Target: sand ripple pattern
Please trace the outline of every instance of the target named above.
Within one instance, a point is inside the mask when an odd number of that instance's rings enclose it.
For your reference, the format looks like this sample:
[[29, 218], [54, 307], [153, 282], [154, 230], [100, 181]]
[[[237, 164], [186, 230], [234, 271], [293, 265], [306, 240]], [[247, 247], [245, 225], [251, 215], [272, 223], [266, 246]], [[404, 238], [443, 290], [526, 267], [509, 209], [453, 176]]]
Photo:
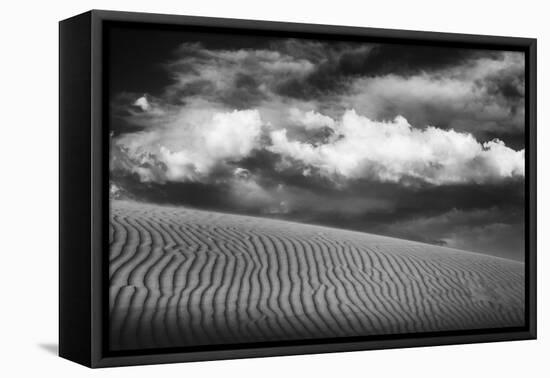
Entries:
[[276, 220], [122, 201], [112, 201], [110, 227], [110, 341], [112, 350], [117, 350], [352, 336], [520, 326], [524, 325], [524, 265], [519, 262], [441, 247], [364, 233]]

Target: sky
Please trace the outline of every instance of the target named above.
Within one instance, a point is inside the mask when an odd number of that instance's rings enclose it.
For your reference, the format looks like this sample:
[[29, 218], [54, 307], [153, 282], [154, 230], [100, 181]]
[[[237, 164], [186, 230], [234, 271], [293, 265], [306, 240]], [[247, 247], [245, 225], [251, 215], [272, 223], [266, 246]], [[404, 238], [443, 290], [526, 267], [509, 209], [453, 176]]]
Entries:
[[110, 166], [111, 191], [114, 197], [283, 219], [375, 233], [520, 260], [524, 260], [525, 146], [525, 66], [524, 53], [421, 45], [403, 45], [377, 42], [309, 39], [298, 36], [280, 37], [182, 30], [139, 29], [123, 26], [110, 29], [108, 46], [109, 126], [111, 131]]

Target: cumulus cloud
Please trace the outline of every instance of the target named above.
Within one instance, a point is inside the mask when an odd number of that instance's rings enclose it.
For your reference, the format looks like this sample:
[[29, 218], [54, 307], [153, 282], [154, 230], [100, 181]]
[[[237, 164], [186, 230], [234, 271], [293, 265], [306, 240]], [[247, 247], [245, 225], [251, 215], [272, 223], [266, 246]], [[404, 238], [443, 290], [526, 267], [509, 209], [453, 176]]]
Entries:
[[[117, 141], [138, 164], [134, 169], [144, 181], [161, 180], [205, 180], [222, 165], [243, 159], [254, 149], [265, 149], [303, 164], [303, 174], [310, 177], [316, 173], [350, 179], [366, 178], [386, 182], [405, 182], [417, 180], [437, 185], [466, 182], [484, 182], [523, 175], [523, 150], [515, 151], [500, 141], [480, 136], [480, 131], [499, 130], [505, 135], [511, 124], [522, 126], [523, 72], [524, 62], [522, 54], [453, 49], [440, 49], [345, 43], [328, 43], [294, 40], [282, 40], [262, 48], [210, 49], [199, 43], [182, 43], [165, 67], [173, 79], [158, 99], [146, 94], [135, 97], [125, 119], [127, 123], [141, 127], [141, 131], [122, 135]], [[309, 90], [310, 99], [299, 98], [301, 90]], [[391, 61], [391, 69], [381, 63]]]
[[247, 156], [252, 150], [258, 146], [262, 122], [259, 113], [254, 110], [250, 110], [223, 112], [212, 112], [208, 110], [193, 109], [184, 111], [167, 117], [162, 127], [135, 133], [129, 133], [117, 139], [116, 143], [124, 147], [128, 154], [138, 165], [135, 171], [145, 181], [149, 181], [156, 177], [170, 181], [197, 181], [207, 178], [217, 166], [233, 161], [237, 161]]
[[[139, 175], [143, 181], [208, 181], [224, 167], [245, 158], [255, 149], [264, 149], [284, 158], [277, 167], [284, 169], [293, 161], [303, 165], [303, 176], [318, 174], [338, 180], [363, 179], [410, 184], [420, 182], [438, 185], [461, 183], [479, 183], [524, 176], [524, 153], [522, 149], [514, 150], [498, 139], [478, 140], [469, 130], [477, 127], [464, 125], [468, 121], [486, 121], [492, 124], [509, 121], [513, 116], [496, 100], [492, 101], [488, 96], [521, 98], [522, 81], [507, 81], [506, 97], [499, 89], [505, 84], [494, 78], [495, 72], [511, 72], [521, 65], [516, 55], [505, 55], [502, 59], [486, 58], [471, 61], [467, 67], [445, 68], [445, 75], [433, 75], [423, 72], [406, 75], [386, 74], [382, 76], [356, 78], [349, 85], [350, 93], [315, 101], [308, 101], [286, 98], [276, 92], [277, 83], [290, 77], [306, 77], [317, 69], [313, 62], [320, 57], [310, 55], [296, 57], [282, 51], [244, 49], [234, 50], [207, 50], [196, 44], [183, 44], [178, 52], [183, 55], [168, 65], [173, 72], [174, 82], [162, 97], [156, 98], [147, 94], [135, 97], [128, 112], [127, 123], [141, 126], [140, 132], [126, 133], [116, 139], [136, 164], [130, 171]], [[423, 114], [451, 115], [446, 127], [426, 126]], [[413, 116], [414, 122], [399, 116], [384, 120], [398, 110]], [[459, 126], [456, 130], [447, 126], [455, 124]], [[523, 113], [518, 109], [514, 116]]]
[[[134, 102], [140, 103], [143, 111], [132, 116], [145, 127], [143, 131], [123, 134], [114, 142], [123, 147], [134, 165], [130, 171], [139, 175], [142, 181], [211, 181], [230, 174], [231, 166], [246, 158], [255, 150], [265, 150], [280, 156], [279, 169], [290, 169], [296, 162], [300, 165], [302, 174], [307, 177], [317, 174], [331, 179], [340, 184], [346, 180], [366, 179], [383, 182], [398, 182], [406, 184], [425, 183], [436, 185], [463, 183], [483, 183], [524, 176], [524, 151], [511, 149], [498, 139], [480, 143], [472, 134], [429, 126], [422, 129], [413, 127], [404, 117], [399, 116], [390, 121], [376, 121], [348, 109], [338, 120], [314, 110], [292, 108], [277, 120], [272, 119], [277, 110], [262, 107], [244, 110], [229, 110], [222, 105], [201, 101], [191, 101], [183, 107], [163, 106], [143, 95]], [[304, 132], [297, 131], [296, 127], [303, 128]]]
[[312, 110], [306, 112], [296, 108], [293, 108], [289, 111], [290, 115], [290, 121], [306, 128], [307, 129], [315, 129], [325, 127], [334, 127], [335, 122], [332, 118], [314, 111]]
[[477, 142], [473, 136], [469, 134], [429, 127], [422, 129], [413, 128], [402, 116], [388, 122], [378, 122], [357, 114], [353, 109], [345, 113], [340, 121], [334, 123], [335, 136], [325, 144], [316, 145], [289, 139], [285, 128], [270, 132], [272, 145], [266, 147], [271, 151], [318, 170], [323, 175], [353, 179], [365, 178], [385, 182], [405, 182], [418, 180], [436, 185], [473, 182], [480, 183], [505, 178], [520, 177], [524, 176], [524, 151], [515, 151], [507, 147], [500, 141], [496, 140], [484, 143]]

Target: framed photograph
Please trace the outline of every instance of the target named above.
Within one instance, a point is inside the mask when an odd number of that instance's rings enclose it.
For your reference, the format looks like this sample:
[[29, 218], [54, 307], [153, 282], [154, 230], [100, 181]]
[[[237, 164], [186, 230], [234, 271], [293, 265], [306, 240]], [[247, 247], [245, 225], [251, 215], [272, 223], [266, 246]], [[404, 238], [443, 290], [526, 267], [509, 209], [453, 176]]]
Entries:
[[91, 367], [143, 364], [528, 339], [536, 338], [536, 150], [536, 39], [532, 39], [101, 11], [92, 11], [60, 22], [60, 356]]

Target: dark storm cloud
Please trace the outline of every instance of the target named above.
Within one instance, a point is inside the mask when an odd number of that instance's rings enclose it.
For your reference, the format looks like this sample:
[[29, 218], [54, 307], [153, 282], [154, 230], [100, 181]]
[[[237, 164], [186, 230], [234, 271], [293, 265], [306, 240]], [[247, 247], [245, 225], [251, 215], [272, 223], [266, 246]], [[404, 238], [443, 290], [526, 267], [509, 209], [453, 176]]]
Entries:
[[168, 204], [183, 205], [206, 209], [224, 211], [236, 211], [237, 209], [227, 199], [229, 188], [227, 184], [213, 185], [206, 183], [165, 183], [165, 184], [154, 182], [144, 183], [140, 181], [138, 175], [119, 175], [115, 173], [112, 177], [115, 186], [111, 190], [120, 190], [125, 192], [123, 197], [144, 201], [163, 204]]
[[[347, 199], [356, 206], [357, 211], [353, 212], [340, 213], [336, 210], [317, 214], [318, 222], [362, 230], [368, 230], [389, 235], [399, 236], [401, 228], [392, 226], [398, 223], [406, 224], [413, 223], [419, 219], [434, 219], [450, 212], [458, 212], [468, 214], [489, 211], [496, 211], [498, 215], [493, 217], [491, 221], [497, 219], [501, 222], [513, 224], [523, 221], [522, 214], [524, 200], [523, 195], [523, 182], [513, 181], [500, 185], [485, 186], [475, 185], [463, 185], [435, 187], [431, 186], [412, 190], [397, 184], [379, 183], [364, 181], [340, 190], [319, 181], [316, 187], [308, 186], [309, 190], [318, 194], [322, 201], [329, 201], [334, 198]], [[407, 236], [411, 239], [422, 241], [436, 240], [423, 230], [417, 232], [411, 227]], [[371, 199], [376, 198], [381, 205], [377, 207], [360, 207], [360, 199]], [[280, 177], [279, 181], [291, 185], [300, 182], [287, 177]], [[311, 214], [316, 209], [311, 209], [307, 214]]]
[[[497, 185], [459, 185], [422, 188], [412, 191], [397, 187], [391, 188], [385, 187], [375, 191], [395, 200], [392, 208], [382, 211], [375, 211], [364, 215], [358, 222], [363, 222], [362, 227], [376, 233], [423, 242], [496, 255], [502, 257], [522, 260], [524, 256], [524, 185], [522, 181], [510, 181]], [[342, 226], [351, 220], [343, 219]]]
[[[522, 54], [467, 49], [269, 38], [164, 31], [153, 37], [125, 32], [112, 40], [111, 101], [111, 185], [116, 195], [152, 202], [177, 204], [221, 211], [275, 217], [365, 231], [521, 259], [524, 195], [524, 59]], [[119, 47], [132, 35], [133, 40]]]
[[525, 248], [524, 239], [524, 216], [522, 207], [508, 207], [502, 208], [487, 208], [467, 211], [454, 209], [441, 214], [430, 216], [419, 216], [403, 220], [398, 220], [387, 224], [378, 223], [373, 229], [381, 233], [401, 238], [477, 252], [492, 254], [501, 257], [523, 261]]

